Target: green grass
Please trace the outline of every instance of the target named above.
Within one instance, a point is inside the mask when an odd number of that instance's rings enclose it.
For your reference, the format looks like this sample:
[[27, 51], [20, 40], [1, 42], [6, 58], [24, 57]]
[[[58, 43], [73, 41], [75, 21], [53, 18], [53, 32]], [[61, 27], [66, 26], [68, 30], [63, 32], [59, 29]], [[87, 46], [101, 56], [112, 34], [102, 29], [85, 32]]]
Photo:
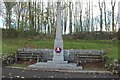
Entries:
[[[64, 49], [93, 49], [100, 50], [104, 50], [108, 53], [107, 55], [112, 58], [114, 59], [118, 59], [118, 41], [106, 40], [64, 40]], [[54, 45], [54, 40], [48, 39], [32, 39], [34, 40], [26, 39], [3, 39], [2, 42], [2, 52], [3, 54], [8, 53], [14, 53], [17, 49], [22, 48], [26, 48], [24, 47], [31, 48], [40, 48], [45, 49], [43, 48], [53, 49]]]
[[101, 67], [103, 68], [99, 67], [95, 67], [91, 68], [92, 67], [88, 68], [85, 68], [85, 70], [91, 70], [95, 71], [93, 70], [97, 71], [95, 70], [100, 71], [105, 71], [107, 69], [105, 68]]

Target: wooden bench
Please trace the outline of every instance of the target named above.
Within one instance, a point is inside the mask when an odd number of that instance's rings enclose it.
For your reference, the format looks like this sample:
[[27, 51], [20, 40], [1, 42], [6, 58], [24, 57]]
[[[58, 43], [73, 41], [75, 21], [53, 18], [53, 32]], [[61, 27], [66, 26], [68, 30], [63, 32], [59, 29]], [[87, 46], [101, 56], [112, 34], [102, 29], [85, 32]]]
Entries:
[[42, 52], [38, 51], [39, 50], [29, 49], [18, 49], [17, 52], [16, 57], [16, 61], [19, 59], [25, 59], [29, 60], [34, 59], [38, 61], [39, 61], [40, 58], [41, 60], [43, 55]]
[[104, 62], [104, 57], [103, 59], [104, 54], [100, 54], [90, 53], [76, 53], [75, 57], [75, 61], [77, 64], [77, 65], [89, 63], [102, 62]]

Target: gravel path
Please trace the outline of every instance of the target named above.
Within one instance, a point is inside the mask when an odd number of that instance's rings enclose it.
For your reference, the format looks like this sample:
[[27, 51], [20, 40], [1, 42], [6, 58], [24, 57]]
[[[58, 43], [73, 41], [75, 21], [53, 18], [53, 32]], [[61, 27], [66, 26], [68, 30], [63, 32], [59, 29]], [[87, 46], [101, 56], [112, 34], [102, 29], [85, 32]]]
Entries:
[[17, 69], [5, 67], [3, 67], [2, 70], [2, 77], [5, 78], [95, 78], [93, 79], [97, 78], [101, 78], [101, 79], [102, 80], [104, 80], [102, 78], [108, 78], [110, 78], [106, 80], [117, 80], [116, 77], [117, 79], [117, 75], [113, 74], [96, 74], [86, 73], [88, 74], [84, 73], [72, 73], [68, 72], [70, 73], [66, 72], [68, 73], [64, 72], [52, 72], [40, 71], [36, 70], [38, 71], [34, 70], [27, 70]]

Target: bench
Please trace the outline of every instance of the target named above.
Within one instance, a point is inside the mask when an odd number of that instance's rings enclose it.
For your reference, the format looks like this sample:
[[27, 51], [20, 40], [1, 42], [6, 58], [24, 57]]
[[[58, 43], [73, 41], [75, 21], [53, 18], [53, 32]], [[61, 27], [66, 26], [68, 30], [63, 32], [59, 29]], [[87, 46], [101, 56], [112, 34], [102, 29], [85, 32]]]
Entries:
[[103, 64], [104, 60], [104, 54], [100, 54], [92, 53], [76, 53], [75, 56], [75, 61], [77, 64], [78, 65], [82, 64], [91, 63], [102, 62]]

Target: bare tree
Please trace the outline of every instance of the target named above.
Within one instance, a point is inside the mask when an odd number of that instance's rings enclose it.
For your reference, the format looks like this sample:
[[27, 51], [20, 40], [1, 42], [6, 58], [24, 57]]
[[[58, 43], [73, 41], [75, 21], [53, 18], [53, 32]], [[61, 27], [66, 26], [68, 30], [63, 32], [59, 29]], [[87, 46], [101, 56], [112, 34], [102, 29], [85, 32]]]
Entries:
[[95, 31], [94, 30], [94, 25], [93, 27], [94, 22], [93, 15], [93, 1], [92, 4], [92, 15], [91, 26], [91, 32]]
[[55, 5], [52, 0], [52, 5], [51, 12], [52, 10], [51, 17], [52, 15], [51, 26], [51, 34], [55, 34]]
[[31, 32], [34, 28], [34, 17], [32, 13], [33, 13], [32, 6], [32, 2], [28, 2], [29, 8], [29, 25]]
[[33, 7], [34, 5], [34, 27], [36, 32], [37, 28], [36, 23], [37, 21], [36, 22], [37, 10], [37, 5], [36, 7], [37, 3], [35, 1]]
[[69, 33], [72, 34], [72, 2], [69, 2]]
[[25, 14], [25, 21], [24, 19], [25, 23], [25, 28], [28, 29], [29, 27], [28, 23], [29, 19], [29, 15], [28, 6], [28, 2], [23, 3], [26, 5], [25, 9], [26, 7], [25, 11], [26, 9]]
[[91, 19], [90, 14], [91, 16], [90, 11], [91, 11], [90, 8], [91, 7], [90, 4], [91, 4], [90, 1], [91, 0], [89, 0], [89, 4], [88, 13], [89, 14], [88, 17], [88, 33], [90, 30], [90, 25], [91, 27], [90, 22], [91, 22], [90, 19]]
[[99, 2], [101, 1], [99, 0], [98, 5], [99, 3], [100, 15], [100, 32], [102, 32], [102, 27], [103, 29], [102, 23], [103, 25], [102, 17], [103, 13], [102, 15], [103, 2]]
[[86, 5], [85, 10], [85, 14], [83, 23], [84, 27], [84, 31], [87, 32], [89, 32], [89, 4], [90, 3], [86, 2], [87, 7]]
[[115, 32], [115, 28], [114, 17], [114, 10], [116, 2], [116, 0], [111, 0], [112, 12], [112, 32]]
[[74, 32], [78, 32], [78, 28], [76, 27], [78, 27], [77, 20], [77, 16], [78, 18], [77, 13], [78, 9], [77, 11], [78, 2], [76, 0], [75, 4], [75, 8], [74, 17]]
[[21, 5], [21, 9], [23, 9], [22, 11], [21, 18], [22, 19], [20, 27], [21, 27], [22, 31], [24, 30], [24, 23], [23, 25], [24, 21], [24, 15], [25, 17], [24, 13], [25, 13], [23, 8], [24, 8], [24, 3], [22, 1]]
[[47, 21], [47, 23], [48, 27], [47, 25], [48, 29], [49, 30], [47, 30], [50, 35], [50, 25], [49, 21], [50, 17], [50, 2], [48, 0], [47, 5], [47, 17], [46, 15]]
[[82, 19], [82, 3], [83, 2], [79, 1], [79, 5], [80, 13], [80, 19], [79, 17], [80, 23], [80, 31], [83, 32]]
[[111, 22], [112, 21], [111, 18], [112, 12], [111, 11], [107, 11], [107, 32], [110, 32], [110, 28]]
[[16, 2], [8, 2], [5, 0], [4, 1], [5, 6], [6, 10], [5, 8], [6, 12], [6, 26], [9, 30], [11, 27], [11, 14], [13, 6], [17, 5], [16, 4]]
[[44, 5], [43, 0], [41, 2], [41, 33], [43, 28], [43, 24], [44, 14], [43, 16], [44, 12], [43, 14]]
[[37, 32], [40, 33], [40, 15], [41, 11], [40, 13], [41, 9], [41, 5], [40, 7], [41, 2], [38, 2], [37, 5], [37, 10], [36, 8], [37, 12], [36, 13], [37, 17], [36, 15], [37, 19]]
[[105, 27], [106, 33], [107, 31], [107, 24], [106, 13], [106, 4], [105, 0], [104, 1], [104, 17]]
[[14, 10], [17, 17], [17, 29], [21, 28], [20, 27], [20, 21], [21, 9], [21, 2], [18, 2], [15, 7], [15, 10]]
[[68, 10], [68, 6], [67, 2], [64, 2], [64, 35], [66, 33], [67, 27], [67, 20]]

